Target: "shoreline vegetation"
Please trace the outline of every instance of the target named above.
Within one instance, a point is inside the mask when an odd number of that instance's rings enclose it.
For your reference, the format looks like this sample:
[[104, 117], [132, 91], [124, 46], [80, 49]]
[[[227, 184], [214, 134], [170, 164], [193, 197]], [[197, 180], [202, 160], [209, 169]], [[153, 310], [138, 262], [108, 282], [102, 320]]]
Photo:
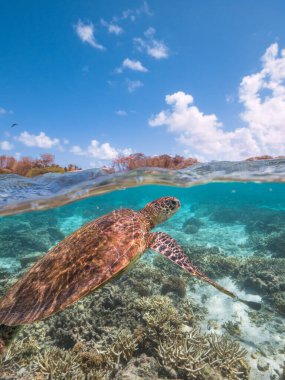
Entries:
[[47, 173], [62, 173], [81, 170], [83, 170], [76, 165], [72, 164], [63, 167], [55, 163], [55, 158], [52, 154], [44, 153], [38, 159], [34, 159], [29, 157], [24, 157], [18, 160], [12, 156], [0, 155], [0, 174], [17, 174], [22, 176], [31, 177]]
[[[14, 156], [0, 155], [0, 174], [16, 174], [28, 177], [32, 177], [48, 173], [63, 173], [83, 170], [75, 164], [69, 164], [66, 166], [61, 166], [56, 163], [54, 155], [48, 153], [40, 154], [40, 158], [35, 159], [25, 156], [18, 160]], [[100, 168], [107, 173], [112, 173], [116, 172], [127, 171], [144, 167], [156, 167], [174, 170], [180, 170], [191, 166], [200, 162], [195, 158], [190, 157], [186, 158], [179, 155], [171, 156], [167, 154], [148, 156], [142, 153], [136, 153], [126, 156], [120, 156], [112, 160], [111, 166], [104, 166]], [[251, 157], [244, 160], [246, 161], [267, 160], [277, 158], [285, 158], [285, 156], [274, 157], [267, 155]]]

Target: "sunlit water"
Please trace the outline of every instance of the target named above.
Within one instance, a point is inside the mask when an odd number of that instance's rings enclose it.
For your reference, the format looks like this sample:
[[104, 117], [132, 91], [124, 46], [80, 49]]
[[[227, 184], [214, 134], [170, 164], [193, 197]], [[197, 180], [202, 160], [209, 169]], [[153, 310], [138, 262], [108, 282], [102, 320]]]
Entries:
[[[249, 379], [281, 379], [282, 365], [285, 361], [285, 194], [285, 186], [282, 182], [284, 177], [279, 165], [279, 173], [274, 172], [274, 182], [278, 177], [281, 183], [273, 182], [258, 183], [248, 182], [226, 182], [210, 183], [186, 188], [157, 185], [140, 186], [137, 172], [135, 176], [136, 188], [126, 188], [120, 184], [121, 189], [84, 199], [66, 205], [39, 211], [0, 217], [0, 282], [3, 294], [7, 288], [7, 283], [27, 267], [27, 259], [31, 264], [57, 243], [87, 222], [120, 208], [131, 208], [137, 211], [150, 201], [163, 196], [175, 196], [181, 201], [182, 207], [173, 217], [154, 229], [169, 233], [186, 249], [190, 257], [200, 269], [221, 282], [225, 286], [244, 298], [257, 301], [263, 299], [264, 308], [258, 313], [253, 312], [244, 305], [236, 303], [209, 286], [186, 278], [187, 290], [183, 302], [188, 299], [193, 303], [204, 308], [204, 314], [199, 323], [199, 328], [205, 333], [228, 334], [229, 338], [237, 341], [248, 351], [247, 358], [251, 368]], [[13, 214], [21, 202], [14, 183], [12, 192], [14, 201], [2, 201], [2, 209], [7, 213], [6, 202]], [[51, 194], [43, 193], [44, 186], [41, 185], [34, 199], [29, 199], [29, 204], [40, 196], [50, 203]], [[160, 268], [152, 263], [156, 256], [148, 251], [141, 260], [154, 268]], [[229, 333], [225, 326], [229, 322], [237, 327], [239, 331]], [[22, 363], [16, 356], [13, 362], [19, 360], [17, 368], [28, 368], [28, 360]], [[26, 209], [28, 204], [20, 185], [19, 194], [23, 194]], [[180, 302], [179, 297], [169, 293], [174, 301]], [[174, 275], [186, 279], [178, 269]], [[142, 352], [136, 351], [133, 356], [138, 358]], [[52, 341], [46, 345], [56, 346], [58, 344]], [[266, 175], [265, 169], [262, 173], [263, 179]], [[128, 364], [124, 361], [120, 369]], [[130, 292], [136, 290], [130, 287]], [[203, 182], [200, 175], [199, 182]]]

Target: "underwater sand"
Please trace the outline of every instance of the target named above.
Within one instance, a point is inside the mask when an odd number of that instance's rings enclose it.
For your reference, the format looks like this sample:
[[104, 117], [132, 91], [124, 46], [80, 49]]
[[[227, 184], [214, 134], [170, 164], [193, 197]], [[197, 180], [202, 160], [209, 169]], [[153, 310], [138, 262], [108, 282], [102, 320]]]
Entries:
[[[193, 278], [159, 255], [149, 251], [128, 272], [64, 311], [44, 321], [24, 327], [3, 359], [0, 374], [0, 379], [123, 379], [284, 379], [285, 343], [285, 184], [273, 182], [261, 183], [245, 182], [222, 182], [205, 184], [187, 188], [157, 185], [141, 186], [114, 191], [45, 210], [0, 217], [0, 275], [1, 295], [35, 261], [49, 249], [83, 224], [120, 207], [140, 209], [148, 202], [165, 195], [178, 197], [183, 206], [171, 219], [156, 227], [155, 231], [165, 231], [175, 238], [183, 247], [193, 262], [209, 276], [247, 300], [263, 301], [263, 309], [257, 312], [238, 302], [233, 301], [213, 288]], [[14, 201], [9, 206], [19, 203], [19, 196], [15, 197], [16, 189], [13, 183]], [[40, 186], [33, 195], [46, 196]]]

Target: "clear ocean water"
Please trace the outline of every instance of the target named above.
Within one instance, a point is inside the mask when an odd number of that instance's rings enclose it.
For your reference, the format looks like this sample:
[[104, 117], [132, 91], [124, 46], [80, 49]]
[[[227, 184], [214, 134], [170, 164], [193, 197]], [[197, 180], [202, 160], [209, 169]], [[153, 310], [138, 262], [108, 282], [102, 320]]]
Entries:
[[[52, 193], [48, 193], [48, 176], [28, 198], [21, 179], [5, 179], [9, 185], [0, 187], [3, 215], [0, 219], [0, 275], [1, 295], [52, 247], [87, 222], [120, 208], [141, 209], [150, 201], [163, 196], [175, 196], [181, 201], [182, 207], [174, 216], [153, 230], [166, 232], [178, 241], [192, 261], [206, 274], [243, 298], [262, 303], [261, 311], [252, 310], [245, 305], [231, 299], [210, 286], [195, 279], [158, 254], [148, 250], [130, 270], [69, 308], [44, 321], [23, 327], [2, 359], [0, 378], [47, 379], [258, 379], [284, 379], [285, 356], [285, 184], [276, 180], [277, 175], [263, 168], [261, 181], [257, 184], [255, 174], [262, 172], [260, 167], [242, 177], [236, 169], [232, 178], [225, 180], [229, 174], [223, 169], [223, 181], [203, 183], [201, 173], [195, 186], [181, 187], [169, 186], [173, 173], [162, 172], [159, 177], [164, 176], [166, 185], [159, 184], [143, 185], [142, 173], [135, 173], [136, 187], [128, 188], [129, 181], [116, 179], [117, 187], [110, 192], [67, 203], [82, 196], [82, 187], [72, 182], [72, 191], [64, 192], [64, 186], [60, 185], [60, 197], [53, 184]], [[102, 188], [110, 180], [99, 176]], [[9, 186], [13, 201], [6, 196]], [[284, 178], [278, 163], [279, 179]], [[188, 174], [181, 173], [180, 182]], [[47, 210], [37, 210], [42, 204]], [[88, 190], [84, 197], [93, 193]]]

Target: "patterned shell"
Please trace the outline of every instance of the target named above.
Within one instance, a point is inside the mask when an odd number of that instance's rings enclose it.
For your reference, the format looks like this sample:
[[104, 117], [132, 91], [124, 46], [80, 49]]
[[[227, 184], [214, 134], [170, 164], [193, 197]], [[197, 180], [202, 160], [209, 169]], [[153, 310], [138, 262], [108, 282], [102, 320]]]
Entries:
[[65, 308], [108, 281], [128, 267], [130, 263], [146, 250], [148, 227], [143, 216], [139, 213], [129, 209], [121, 209], [113, 212], [90, 222], [70, 235], [53, 248], [22, 277], [8, 292], [0, 303], [0, 323], [10, 326], [31, 323], [35, 321], [44, 319]]

